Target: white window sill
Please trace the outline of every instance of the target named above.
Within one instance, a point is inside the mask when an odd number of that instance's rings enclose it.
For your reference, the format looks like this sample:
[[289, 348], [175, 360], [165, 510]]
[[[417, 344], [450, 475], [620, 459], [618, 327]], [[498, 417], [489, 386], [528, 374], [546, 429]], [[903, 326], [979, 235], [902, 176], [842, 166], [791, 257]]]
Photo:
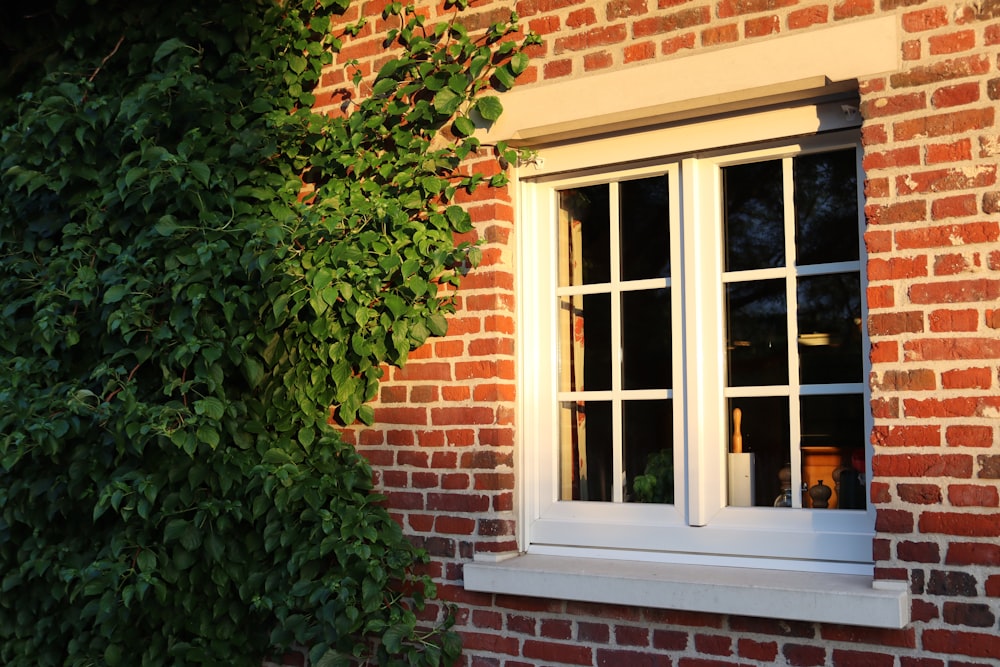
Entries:
[[465, 589], [474, 591], [658, 608], [885, 628], [902, 628], [910, 621], [910, 600], [905, 585], [882, 584], [876, 589], [870, 576], [770, 570], [746, 568], [677, 564], [526, 554], [493, 562], [472, 562], [464, 566]]

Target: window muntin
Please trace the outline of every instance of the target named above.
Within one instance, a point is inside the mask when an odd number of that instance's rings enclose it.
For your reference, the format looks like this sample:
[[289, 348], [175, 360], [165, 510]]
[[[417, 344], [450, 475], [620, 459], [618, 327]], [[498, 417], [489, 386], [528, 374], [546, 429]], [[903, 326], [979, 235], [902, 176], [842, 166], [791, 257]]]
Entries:
[[[870, 562], [871, 519], [863, 512], [774, 510], [775, 490], [786, 462], [791, 485], [819, 481], [805, 465], [817, 455], [844, 457], [844, 434], [851, 432], [850, 454], [860, 445], [863, 478], [865, 429], [868, 425], [860, 354], [855, 365], [826, 363], [819, 352], [834, 322], [831, 308], [847, 309], [855, 326], [862, 319], [856, 132], [754, 150], [668, 160], [642, 167], [539, 179], [526, 187], [539, 215], [539, 258], [560, 258], [551, 283], [533, 269], [526, 277], [556, 294], [554, 403], [552, 422], [541, 414], [537, 425], [553, 424], [551, 441], [540, 443], [538, 488], [528, 530], [531, 551], [550, 552], [563, 548], [632, 549], [631, 557], [656, 559], [680, 552], [703, 555]], [[733, 409], [741, 408], [745, 450], [769, 454], [756, 477], [773, 476], [773, 487], [761, 483], [751, 507], [728, 507], [726, 473]], [[767, 373], [752, 373], [742, 342], [771, 335]], [[831, 299], [831, 284], [851, 290], [855, 297]], [[763, 321], [764, 332], [745, 324], [743, 311]], [[757, 190], [736, 183], [742, 174], [755, 174]], [[802, 183], [824, 182], [806, 197]], [[854, 328], [851, 341], [861, 351], [860, 329]], [[766, 438], [778, 443], [769, 449], [754, 443]], [[768, 222], [755, 230], [754, 215]], [[537, 379], [544, 396], [545, 374]], [[851, 234], [839, 232], [847, 220]]]

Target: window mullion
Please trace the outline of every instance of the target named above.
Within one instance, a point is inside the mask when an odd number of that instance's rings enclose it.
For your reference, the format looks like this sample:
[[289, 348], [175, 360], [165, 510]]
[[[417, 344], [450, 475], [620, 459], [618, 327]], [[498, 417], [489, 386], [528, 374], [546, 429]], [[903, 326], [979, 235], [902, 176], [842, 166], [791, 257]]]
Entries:
[[803, 500], [802, 487], [801, 436], [799, 396], [800, 382], [798, 351], [798, 309], [796, 261], [794, 186], [793, 158], [787, 157], [782, 160], [784, 224], [786, 268], [787, 337], [790, 439], [791, 495], [793, 508], [801, 508]]
[[621, 298], [620, 205], [620, 182], [609, 183], [610, 259], [611, 335], [612, 359], [611, 388], [613, 397], [612, 402], [612, 469], [613, 473], [612, 494], [612, 502], [623, 503], [624, 469], [624, 439], [623, 408], [621, 396], [623, 355]]

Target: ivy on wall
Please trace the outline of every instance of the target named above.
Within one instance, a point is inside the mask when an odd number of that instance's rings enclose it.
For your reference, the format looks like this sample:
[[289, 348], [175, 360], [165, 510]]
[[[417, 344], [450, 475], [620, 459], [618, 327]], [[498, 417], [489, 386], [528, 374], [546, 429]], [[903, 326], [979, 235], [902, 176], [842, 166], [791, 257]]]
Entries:
[[[472, 37], [456, 20], [434, 25], [400, 2], [387, 5], [385, 47], [397, 52], [368, 83], [348, 64], [353, 83], [370, 93], [341, 118], [316, 115], [312, 91], [340, 45], [331, 30], [348, 0], [300, 0], [208, 3], [51, 0], [5, 24], [4, 45], [35, 44], [9, 65], [0, 102], [0, 360], [0, 663], [13, 667], [63, 665], [257, 665], [265, 655], [295, 644], [309, 647], [312, 663], [448, 664], [461, 650], [447, 616], [437, 627], [422, 627], [415, 615], [435, 592], [431, 580], [412, 571], [427, 555], [410, 545], [372, 492], [370, 466], [330, 428], [331, 405], [341, 423], [370, 422], [382, 366], [399, 365], [430, 336], [444, 334], [457, 274], [478, 261], [475, 245], [454, 245], [454, 233], [471, 230], [469, 215], [452, 201], [458, 191], [505, 182], [459, 172], [460, 161], [481, 147], [472, 135], [477, 122], [496, 120], [503, 109], [491, 90], [509, 87], [528, 64], [524, 49], [537, 39], [519, 34], [515, 17]], [[515, 152], [498, 145], [499, 159], [514, 161]]]

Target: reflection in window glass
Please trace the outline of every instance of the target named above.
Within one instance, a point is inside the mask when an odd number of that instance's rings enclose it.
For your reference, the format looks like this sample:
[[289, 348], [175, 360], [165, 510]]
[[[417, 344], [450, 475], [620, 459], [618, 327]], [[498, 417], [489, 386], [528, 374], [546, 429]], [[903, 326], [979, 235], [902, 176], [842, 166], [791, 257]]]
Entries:
[[560, 404], [561, 500], [612, 501], [611, 488], [614, 477], [613, 472], [612, 406], [610, 402], [591, 401], [592, 402], [564, 402]]
[[655, 177], [620, 182], [620, 214], [621, 280], [634, 280], [669, 277], [670, 242], [669, 237], [669, 193], [667, 176]]
[[[742, 438], [742, 452], [753, 454], [755, 463], [754, 477], [755, 485], [754, 506], [772, 507], [792, 489], [786, 485], [790, 475], [785, 469], [791, 462], [789, 406], [789, 397], [754, 397], [750, 398], [733, 398], [728, 400], [728, 414], [731, 420], [736, 409], [740, 410], [740, 430]], [[733, 433], [734, 425], [730, 420], [729, 432]]]
[[624, 496], [627, 501], [654, 503], [674, 503], [674, 475], [672, 435], [673, 431], [672, 408], [670, 400], [650, 400], [646, 401], [625, 401], [623, 408], [624, 430], [624, 461], [626, 474]]
[[862, 382], [862, 366], [861, 303], [860, 280], [858, 273], [844, 273], [801, 278], [797, 281], [799, 362], [801, 382], [807, 384], [853, 382]]
[[[864, 509], [866, 505], [865, 460], [863, 441], [857, 435], [864, 432], [865, 403], [862, 395], [848, 395], [814, 395], [801, 397], [800, 408], [802, 435], [802, 479], [807, 491], [806, 503], [816, 508], [816, 498], [823, 498], [827, 509]], [[829, 491], [821, 490], [821, 486], [829, 487]]]
[[651, 290], [631, 291], [622, 293], [623, 383], [625, 389], [641, 389], [670, 388], [672, 375], [671, 344], [670, 290], [665, 288]]
[[611, 375], [612, 371], [610, 318], [611, 306], [609, 293], [566, 297], [560, 299], [560, 391], [606, 390], [611, 388]]
[[725, 167], [722, 172], [724, 194], [725, 271], [735, 271], [778, 267], [785, 266], [784, 215], [782, 165], [780, 160], [768, 161]]
[[838, 151], [803, 155], [795, 158], [793, 162], [797, 266], [859, 260], [859, 252], [857, 172], [855, 148]]
[[766, 280], [727, 284], [726, 289], [726, 310], [729, 386], [751, 386], [784, 384], [788, 382], [787, 329], [787, 305], [784, 280]]
[[560, 272], [560, 285], [577, 285], [603, 283], [610, 281], [610, 238], [609, 185], [603, 184], [560, 191], [560, 223], [558, 232]]

